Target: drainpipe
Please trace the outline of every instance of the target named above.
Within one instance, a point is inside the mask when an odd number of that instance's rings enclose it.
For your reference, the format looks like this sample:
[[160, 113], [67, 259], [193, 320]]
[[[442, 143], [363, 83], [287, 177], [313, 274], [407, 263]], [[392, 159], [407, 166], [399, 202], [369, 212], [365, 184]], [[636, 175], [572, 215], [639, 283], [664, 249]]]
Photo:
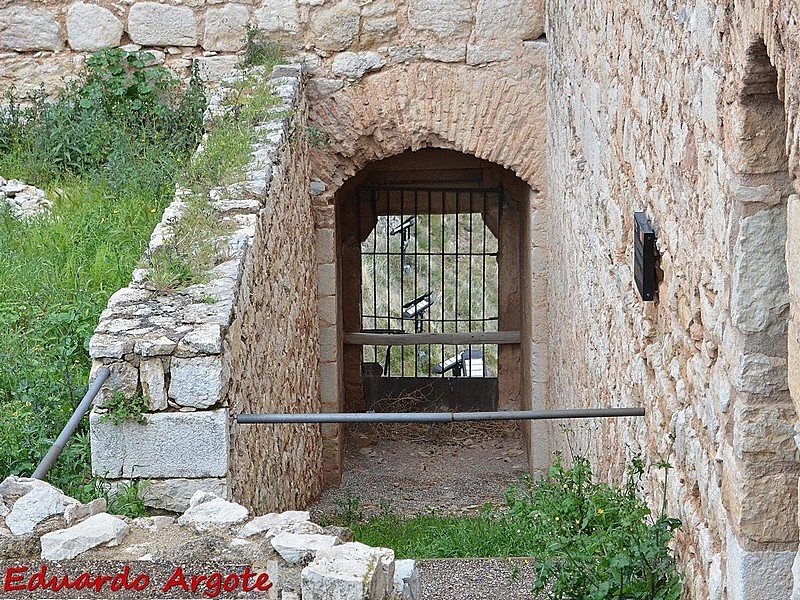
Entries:
[[95, 378], [92, 382], [85, 395], [56, 440], [53, 445], [42, 460], [32, 475], [32, 478], [43, 480], [54, 463], [55, 463], [63, 448], [90, 407], [92, 402], [103, 384], [108, 378], [110, 374], [108, 366], [104, 366], [99, 369]]

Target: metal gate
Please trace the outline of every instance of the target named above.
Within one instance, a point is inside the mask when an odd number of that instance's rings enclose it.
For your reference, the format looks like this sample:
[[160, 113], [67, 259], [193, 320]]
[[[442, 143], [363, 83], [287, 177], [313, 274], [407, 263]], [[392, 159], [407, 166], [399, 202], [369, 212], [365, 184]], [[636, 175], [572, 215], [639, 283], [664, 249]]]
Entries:
[[[358, 188], [358, 238], [361, 242], [361, 334], [372, 334], [376, 343], [362, 345], [362, 364], [366, 405], [378, 398], [411, 390], [424, 394], [440, 404], [468, 408], [493, 409], [497, 404], [498, 346], [484, 341], [498, 332], [498, 235], [503, 195], [502, 188], [414, 188], [381, 186]], [[471, 399], [465, 407], [464, 398]]]

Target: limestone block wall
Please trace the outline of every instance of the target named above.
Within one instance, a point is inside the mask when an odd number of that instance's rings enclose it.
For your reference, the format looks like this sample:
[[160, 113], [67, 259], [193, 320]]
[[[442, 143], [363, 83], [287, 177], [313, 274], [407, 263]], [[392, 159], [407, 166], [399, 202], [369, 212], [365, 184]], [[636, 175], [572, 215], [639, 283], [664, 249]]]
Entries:
[[305, 54], [310, 66], [317, 66], [345, 79], [356, 79], [387, 64], [429, 61], [483, 66], [503, 63], [502, 71], [520, 71], [515, 61], [523, 51], [520, 41], [540, 38], [544, 27], [544, 4], [542, 0], [259, 0], [244, 2], [219, 2], [212, 0], [179, 0], [169, 3], [150, 0], [98, 0], [90, 2], [66, 0], [1, 0], [0, 5], [0, 93], [15, 84], [20, 91], [35, 89], [41, 82], [50, 89], [60, 87], [64, 78], [77, 71], [88, 53], [100, 48], [121, 46], [148, 49], [173, 68], [186, 70], [195, 61], [210, 79], [217, 79], [237, 63], [235, 53], [243, 48], [246, 23], [258, 28], [279, 40], [288, 51]]
[[[307, 183], [307, 144], [303, 129], [306, 117], [301, 66], [284, 65], [273, 71], [272, 81], [283, 100], [272, 119], [259, 126], [244, 181], [211, 191], [212, 200], [234, 231], [229, 237], [225, 260], [209, 271], [209, 281], [168, 293], [150, 290], [143, 270], [135, 271], [132, 283], [112, 296], [89, 346], [95, 369], [106, 364], [112, 372], [91, 415], [92, 470], [111, 479], [150, 478], [147, 502], [153, 506], [184, 511], [192, 494], [200, 489], [232, 497], [255, 511], [296, 508], [318, 495], [321, 483], [321, 445], [318, 427], [285, 426], [271, 430], [268, 426], [238, 427], [233, 419], [241, 412], [319, 411], [319, 396], [316, 280], [311, 211]], [[117, 427], [103, 417], [107, 400], [116, 390], [129, 397], [142, 393], [149, 403], [144, 425], [128, 421]], [[180, 217], [183, 193], [180, 189], [151, 238], [151, 250], [170, 234], [170, 224]], [[211, 101], [209, 115], [219, 109], [224, 86]]]
[[[733, 4], [701, 0], [673, 4], [652, 1], [578, 3], [555, 0], [549, 4], [550, 77], [549, 86], [550, 216], [549, 220], [550, 398], [554, 406], [645, 406], [646, 418], [587, 423], [575, 429], [578, 444], [601, 467], [599, 476], [620, 478], [629, 455], [640, 451], [649, 461], [668, 460], [674, 467], [668, 474], [668, 509], [684, 521], [675, 545], [686, 572], [689, 598], [788, 598], [792, 593], [792, 564], [797, 546], [798, 449], [793, 440], [797, 416], [788, 391], [796, 388], [796, 352], [797, 227], [791, 181], [797, 176], [800, 43], [796, 5], [758, 0]], [[657, 302], [642, 303], [632, 283], [633, 211], [645, 211], [656, 230], [660, 258]], [[655, 470], [648, 491], [655, 507], [660, 500]]]

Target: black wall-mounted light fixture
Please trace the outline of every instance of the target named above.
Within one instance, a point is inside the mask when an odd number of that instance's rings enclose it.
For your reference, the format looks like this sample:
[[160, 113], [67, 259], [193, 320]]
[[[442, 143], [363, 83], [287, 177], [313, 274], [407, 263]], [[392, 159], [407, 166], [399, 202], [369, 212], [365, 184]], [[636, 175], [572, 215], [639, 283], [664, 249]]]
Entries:
[[643, 301], [654, 301], [656, 285], [656, 269], [655, 234], [644, 212], [634, 212], [634, 279], [639, 293]]

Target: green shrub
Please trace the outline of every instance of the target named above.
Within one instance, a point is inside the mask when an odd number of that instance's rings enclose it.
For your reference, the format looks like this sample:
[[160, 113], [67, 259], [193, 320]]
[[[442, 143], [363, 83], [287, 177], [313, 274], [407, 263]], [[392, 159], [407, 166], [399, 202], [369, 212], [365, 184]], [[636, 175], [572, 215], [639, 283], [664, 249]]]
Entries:
[[626, 485], [622, 488], [594, 482], [589, 462], [581, 456], [572, 457], [572, 467], [566, 468], [558, 455], [546, 477], [536, 483], [527, 478], [507, 491], [508, 514], [526, 531], [535, 549], [538, 576], [534, 591], [548, 591], [548, 597], [560, 600], [676, 600], [681, 594], [681, 580], [668, 547], [669, 542], [680, 521], [666, 516], [665, 504], [658, 515], [653, 516], [645, 503], [636, 496], [635, 489], [644, 472], [641, 460], [632, 461]]
[[681, 594], [682, 580], [668, 546], [679, 521], [666, 515], [665, 504], [655, 516], [634, 492], [645, 470], [640, 459], [634, 459], [625, 485], [620, 487], [594, 482], [588, 461], [579, 455], [573, 458], [571, 467], [565, 467], [559, 455], [546, 476], [537, 482], [526, 476], [506, 490], [506, 507], [486, 505], [479, 515], [445, 515], [429, 512], [403, 519], [384, 506], [378, 514], [366, 516], [358, 498], [350, 495], [338, 502], [336, 509], [324, 516], [323, 523], [350, 527], [357, 540], [370, 545], [393, 548], [399, 558], [532, 557], [537, 571], [534, 595], [559, 600], [677, 600]]

